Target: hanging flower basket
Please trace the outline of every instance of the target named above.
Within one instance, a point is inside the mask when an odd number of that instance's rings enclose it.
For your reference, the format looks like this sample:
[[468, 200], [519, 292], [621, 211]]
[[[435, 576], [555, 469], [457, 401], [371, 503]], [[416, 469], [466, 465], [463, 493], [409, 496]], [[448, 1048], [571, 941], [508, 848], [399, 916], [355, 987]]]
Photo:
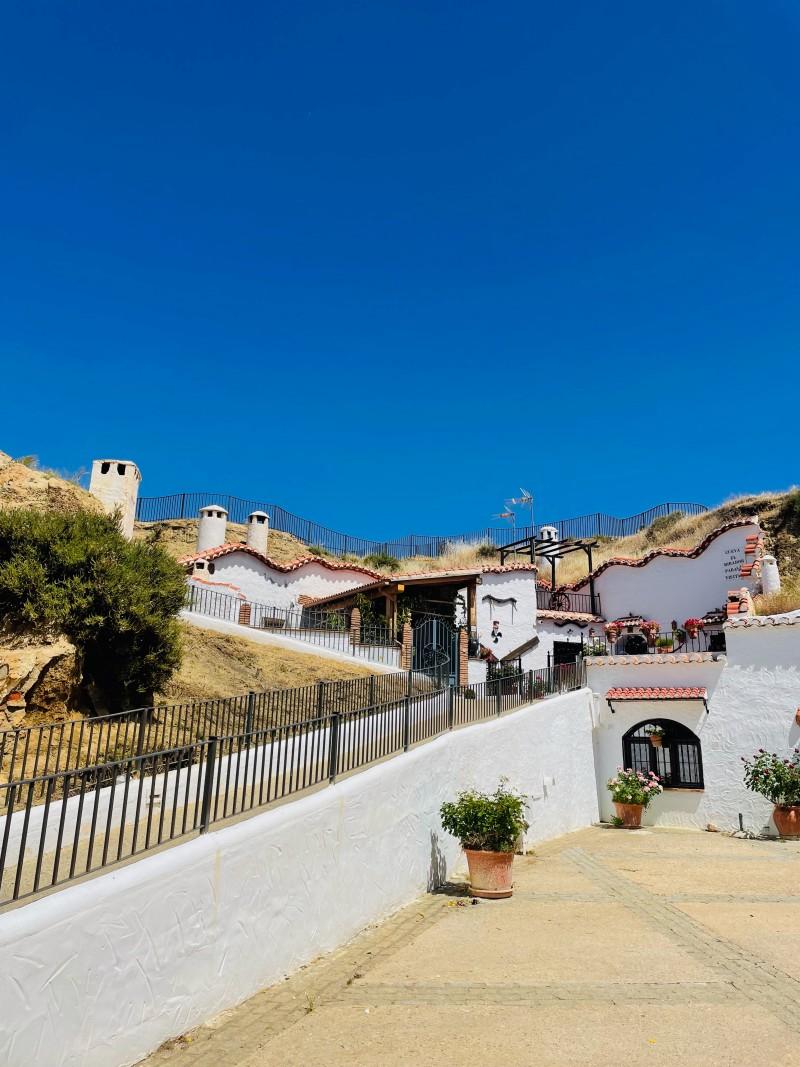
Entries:
[[648, 736], [652, 747], [661, 749], [665, 732], [663, 728], [659, 726], [645, 727], [645, 732]]
[[659, 633], [661, 628], [659, 622], [654, 620], [644, 621], [640, 626], [640, 629], [647, 639], [648, 645], [652, 647], [655, 646], [657, 634]]
[[683, 628], [685, 629], [687, 634], [691, 639], [695, 639], [698, 637], [699, 631], [704, 628], [704, 623], [703, 619], [697, 618], [689, 618], [685, 620]]
[[616, 641], [621, 632], [621, 628], [619, 624], [615, 622], [605, 624], [604, 631], [607, 638], [612, 643]]

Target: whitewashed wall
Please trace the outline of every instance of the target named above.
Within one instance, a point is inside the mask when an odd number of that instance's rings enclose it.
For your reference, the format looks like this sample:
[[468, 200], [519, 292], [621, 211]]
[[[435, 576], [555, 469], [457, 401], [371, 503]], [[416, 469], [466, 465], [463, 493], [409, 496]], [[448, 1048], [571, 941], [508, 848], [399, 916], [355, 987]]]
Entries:
[[550, 699], [494, 721], [459, 730], [315, 794], [179, 846], [0, 916], [0, 1003], [5, 1024], [0, 1033], [0, 1062], [6, 1067], [126, 1067], [170, 1037], [182, 1033], [351, 938], [370, 923], [382, 919], [462, 865], [458, 845], [441, 830], [438, 813], [441, 802], [469, 785], [492, 790], [501, 774], [531, 796], [529, 844], [587, 825], [597, 818], [589, 694], [586, 690]]
[[[687, 617], [702, 617], [706, 612], [725, 605], [728, 589], [754, 588], [754, 580], [739, 578], [740, 565], [746, 560], [744, 549], [746, 536], [761, 532], [758, 524], [748, 524], [725, 532], [715, 539], [698, 558], [657, 556], [642, 567], [614, 565], [599, 573], [595, 580], [596, 593], [600, 596], [603, 616], [609, 620], [635, 614], [659, 621], [666, 632], [672, 619], [681, 624]], [[581, 591], [588, 592], [588, 582], [579, 587]]]
[[[760, 747], [786, 755], [800, 742], [800, 729], [794, 719], [800, 700], [800, 626], [758, 627], [726, 627], [727, 662], [642, 663], [631, 666], [587, 666], [588, 683], [594, 690], [598, 724], [595, 738], [601, 811], [606, 819], [614, 812], [605, 784], [622, 761], [622, 736], [628, 729], [650, 716], [673, 719], [689, 727], [700, 738], [704, 775], [704, 791], [667, 790], [652, 804], [645, 816], [645, 823], [703, 828], [710, 822], [724, 830], [738, 829], [738, 814], [742, 813], [747, 830], [776, 832], [770, 818], [773, 805], [743, 787], [741, 756], [750, 756]], [[705, 686], [709, 692], [709, 714], [699, 702], [615, 702], [616, 714], [610, 714], [604, 695], [612, 686], [663, 686]], [[669, 661], [673, 657], [650, 657]]]
[[318, 563], [306, 564], [294, 571], [284, 573], [269, 567], [259, 560], [245, 552], [233, 552], [214, 561], [214, 574], [209, 574], [207, 569], [199, 574], [208, 578], [209, 583], [225, 583], [235, 586], [249, 599], [280, 607], [289, 607], [296, 604], [298, 596], [322, 597], [331, 595], [374, 581], [369, 576], [357, 571], [330, 569]]
[[[535, 630], [540, 639], [538, 646], [522, 656], [522, 664], [524, 669], [537, 669], [547, 666], [548, 653], [552, 653], [554, 641], [572, 642], [580, 646], [582, 633], [585, 643], [589, 641], [589, 625], [584, 629], [573, 623], [569, 623], [562, 627], [556, 625], [553, 620], [537, 617]], [[602, 623], [591, 624], [599, 638], [603, 638]]]
[[[500, 659], [533, 636], [536, 619], [536, 573], [532, 571], [513, 571], [499, 574], [483, 573], [481, 584], [476, 586], [477, 609], [477, 626], [480, 641]], [[503, 637], [495, 644], [491, 639], [492, 621], [499, 620]], [[501, 599], [514, 598], [517, 604], [493, 604], [483, 598], [491, 596]]]

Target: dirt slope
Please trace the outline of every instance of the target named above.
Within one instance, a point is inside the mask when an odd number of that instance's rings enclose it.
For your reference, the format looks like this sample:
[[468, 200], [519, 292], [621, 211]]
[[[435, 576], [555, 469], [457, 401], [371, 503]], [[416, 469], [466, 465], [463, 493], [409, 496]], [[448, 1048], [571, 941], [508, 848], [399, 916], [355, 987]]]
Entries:
[[203, 629], [182, 622], [183, 659], [181, 667], [157, 699], [169, 703], [208, 699], [244, 693], [250, 690], [280, 689], [306, 685], [321, 680], [332, 681], [364, 676], [374, 673], [366, 666], [341, 662], [307, 653], [290, 651]]
[[0, 508], [4, 509], [30, 507], [45, 510], [59, 510], [72, 512], [80, 510], [98, 512], [102, 510], [100, 503], [78, 484], [61, 476], [57, 472], [41, 469], [32, 456], [29, 464], [18, 462], [0, 451]]

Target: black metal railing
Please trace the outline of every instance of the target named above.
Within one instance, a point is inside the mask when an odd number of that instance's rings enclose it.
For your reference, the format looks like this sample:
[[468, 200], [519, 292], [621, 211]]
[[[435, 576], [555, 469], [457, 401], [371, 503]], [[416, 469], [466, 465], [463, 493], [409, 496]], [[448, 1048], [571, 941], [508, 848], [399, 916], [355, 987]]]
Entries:
[[276, 727], [364, 707], [387, 704], [404, 697], [410, 683], [413, 694], [423, 693], [443, 681], [445, 667], [435, 670], [403, 671], [337, 681], [320, 681], [310, 685], [281, 690], [275, 689], [204, 701], [142, 707], [108, 715], [0, 731], [0, 780], [31, 778], [98, 765], [154, 751], [183, 747], [213, 735], [224, 736]]
[[127, 754], [79, 768], [61, 769], [0, 783], [0, 906], [15, 901], [208, 829], [222, 821], [323, 784], [460, 726], [492, 718], [544, 696], [579, 688], [585, 681], [581, 662], [560, 667], [522, 673], [470, 686], [451, 686], [426, 680], [421, 693], [416, 686], [414, 672], [403, 673], [404, 691], [395, 691], [391, 700], [346, 710], [326, 710], [316, 716], [278, 725], [248, 720], [233, 732], [151, 752]]
[[357, 634], [352, 633], [350, 611], [331, 611], [299, 607], [278, 607], [190, 584], [187, 590], [186, 610], [191, 612], [288, 637], [321, 647], [398, 667], [400, 643], [394, 639], [388, 626], [378, 623], [362, 623]]
[[[500, 546], [509, 540], [509, 527], [487, 527], [453, 535], [409, 535], [403, 538], [380, 541], [342, 533], [292, 513], [275, 504], [217, 493], [194, 492], [155, 497], [139, 497], [137, 504], [137, 521], [152, 522], [197, 517], [200, 508], [211, 503], [218, 503], [227, 509], [230, 523], [245, 524], [251, 511], [260, 510], [269, 513], [271, 528], [288, 533], [307, 545], [317, 545], [334, 554], [365, 556], [375, 553], [385, 553], [401, 558], [412, 556], [439, 556], [455, 542], [484, 543]], [[709, 510], [704, 504], [666, 502], [632, 516], [618, 517], [598, 512], [558, 521], [516, 527], [515, 534], [519, 539], [539, 534], [543, 526], [555, 526], [560, 538], [599, 536], [617, 538], [637, 533], [658, 518], [679, 511], [687, 515], [697, 515]]]
[[582, 650], [583, 656], [609, 656], [711, 652], [726, 652], [725, 633], [721, 628], [716, 630], [700, 630], [695, 633], [689, 633], [683, 627], [678, 629], [661, 633], [647, 634], [641, 632], [625, 631], [612, 638], [604, 633], [598, 636], [590, 635], [583, 638]]
[[536, 591], [537, 609], [582, 613], [602, 616], [601, 602], [599, 594], [595, 594], [593, 599], [591, 593], [577, 592], [567, 589], [549, 589], [538, 585]]

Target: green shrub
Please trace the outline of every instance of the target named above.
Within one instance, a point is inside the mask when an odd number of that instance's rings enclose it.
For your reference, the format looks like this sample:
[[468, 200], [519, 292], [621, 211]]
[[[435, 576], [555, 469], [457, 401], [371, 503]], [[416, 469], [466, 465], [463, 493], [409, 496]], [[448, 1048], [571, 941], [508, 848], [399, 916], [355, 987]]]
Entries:
[[498, 552], [497, 548], [493, 544], [487, 543], [479, 544], [476, 550], [477, 559], [491, 559], [497, 556]]
[[163, 687], [181, 661], [177, 615], [184, 602], [186, 589], [182, 569], [160, 548], [151, 544], [126, 541], [112, 517], [81, 512], [73, 514], [24, 509], [0, 512], [0, 617], [6, 630], [41, 635], [64, 633], [83, 655], [84, 674], [98, 685], [112, 708], [149, 703], [153, 692]]
[[399, 570], [400, 566], [400, 562], [398, 558], [386, 552], [380, 551], [364, 556], [364, 563], [369, 567], [391, 571], [393, 572]]
[[750, 759], [742, 758], [744, 765], [744, 781], [748, 789], [762, 795], [775, 804], [782, 805], [793, 805], [800, 804], [800, 748], [795, 748], [790, 757], [782, 757], [774, 753], [769, 753], [761, 749]]
[[665, 515], [657, 517], [644, 532], [644, 536], [646, 541], [651, 543], [659, 541], [664, 536], [684, 517], [684, 513], [678, 509]]
[[323, 557], [329, 555], [328, 551], [321, 545], [317, 544], [312, 544], [307, 546], [307, 553], [312, 556]]
[[457, 838], [465, 849], [500, 852], [513, 852], [520, 837], [529, 826], [524, 817], [525, 797], [506, 788], [503, 780], [493, 795], [472, 791], [466, 791], [459, 794], [456, 802], [446, 802], [441, 807], [440, 812], [443, 828]]

